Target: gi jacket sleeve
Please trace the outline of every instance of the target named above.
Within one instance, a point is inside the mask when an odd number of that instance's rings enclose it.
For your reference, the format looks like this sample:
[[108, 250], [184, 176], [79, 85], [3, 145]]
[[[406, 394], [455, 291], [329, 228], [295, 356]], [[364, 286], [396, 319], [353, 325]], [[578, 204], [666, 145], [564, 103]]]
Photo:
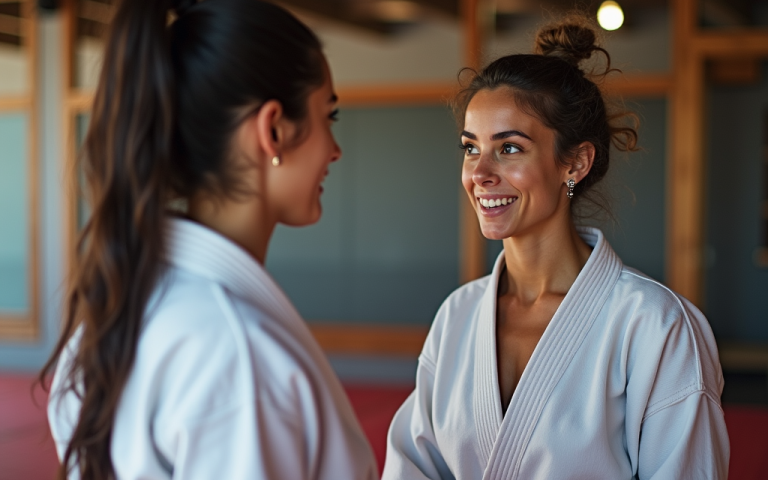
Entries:
[[[259, 319], [245, 304], [234, 304], [223, 290], [216, 289], [219, 308], [232, 328], [221, 328], [210, 320], [211, 327], [202, 331], [196, 330], [176, 343], [163, 363], [164, 372], [153, 371], [163, 392], [150, 424], [155, 457], [173, 477], [188, 480], [226, 479], [231, 480], [273, 479], [308, 480], [372, 480], [377, 478], [375, 463], [351, 411], [339, 411], [347, 405], [334, 402], [322, 377], [312, 371], [312, 358], [301, 351], [302, 344], [293, 335], [278, 328], [281, 324], [265, 316]], [[136, 428], [137, 438], [123, 440], [125, 447], [138, 444], [147, 436]], [[131, 465], [123, 465], [122, 471], [131, 471]], [[126, 478], [149, 478], [137, 475]], [[264, 327], [255, 328], [258, 321]]]
[[627, 422], [630, 458], [637, 462], [637, 478], [642, 479], [727, 479], [729, 456], [729, 441], [723, 413], [720, 403], [723, 381], [715, 342], [707, 320], [689, 301], [670, 293], [665, 299], [661, 321], [652, 321], [648, 318], [638, 318], [636, 324], [636, 339], [640, 339], [629, 359], [629, 375], [627, 387]]
[[432, 422], [434, 389], [436, 369], [435, 365], [445, 313], [445, 303], [438, 313], [426, 341], [418, 363], [415, 389], [396, 413], [388, 432], [387, 451], [382, 480], [437, 480], [454, 478], [442, 456], [436, 441], [434, 427]]

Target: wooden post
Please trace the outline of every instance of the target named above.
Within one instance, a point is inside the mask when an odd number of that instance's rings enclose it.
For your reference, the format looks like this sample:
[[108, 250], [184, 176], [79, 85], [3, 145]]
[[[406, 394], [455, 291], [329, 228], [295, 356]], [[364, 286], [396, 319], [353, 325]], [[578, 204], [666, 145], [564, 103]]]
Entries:
[[22, 95], [5, 99], [0, 102], [0, 109], [11, 111], [16, 110], [27, 114], [28, 122], [27, 144], [28, 148], [26, 163], [27, 171], [27, 199], [29, 208], [28, 225], [29, 240], [27, 265], [28, 273], [27, 287], [28, 291], [28, 310], [22, 314], [0, 314], [0, 337], [4, 340], [27, 341], [35, 341], [39, 339], [40, 328], [39, 315], [39, 252], [40, 192], [39, 147], [39, 120], [38, 101], [40, 94], [38, 68], [39, 62], [37, 16], [33, 0], [23, 0], [21, 4], [21, 16], [24, 20], [21, 29], [22, 44], [28, 58], [28, 90]]
[[669, 149], [667, 189], [667, 223], [666, 280], [670, 287], [701, 307], [703, 284], [704, 204], [702, 195], [705, 177], [705, 167], [703, 145], [704, 113], [704, 78], [703, 57], [692, 47], [696, 29], [698, 1], [693, 0], [673, 0], [673, 77], [672, 99], [670, 107]]
[[[481, 234], [476, 214], [462, 189], [460, 196], [460, 280], [462, 284], [487, 274], [485, 265], [486, 247], [485, 239]], [[483, 42], [481, 19], [481, 0], [462, 0], [462, 13], [464, 32], [465, 60], [465, 66], [478, 70], [481, 65]]]

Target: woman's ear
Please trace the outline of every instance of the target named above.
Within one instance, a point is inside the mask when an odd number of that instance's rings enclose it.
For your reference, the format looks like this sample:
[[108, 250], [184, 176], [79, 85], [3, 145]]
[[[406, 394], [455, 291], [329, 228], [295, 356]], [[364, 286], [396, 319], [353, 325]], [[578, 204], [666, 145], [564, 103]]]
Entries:
[[584, 142], [577, 147], [576, 154], [570, 162], [570, 166], [566, 173], [566, 177], [564, 181], [573, 178], [576, 184], [578, 183], [587, 176], [593, 165], [595, 154], [595, 146], [590, 142]]
[[271, 158], [279, 156], [284, 149], [288, 136], [287, 128], [290, 122], [286, 122], [282, 106], [277, 100], [269, 100], [263, 104], [259, 110], [254, 115], [250, 122], [250, 126], [260, 149], [266, 158]]

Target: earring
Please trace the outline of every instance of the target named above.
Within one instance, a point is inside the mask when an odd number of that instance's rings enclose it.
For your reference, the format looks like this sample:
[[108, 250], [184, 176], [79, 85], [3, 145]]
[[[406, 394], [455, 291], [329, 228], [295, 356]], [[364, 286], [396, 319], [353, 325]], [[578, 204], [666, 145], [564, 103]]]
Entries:
[[276, 167], [281, 165], [281, 158], [278, 156], [280, 155], [277, 155], [273, 157], [271, 161], [272, 165]]
[[575, 182], [573, 178], [569, 179], [568, 179], [567, 183], [568, 191], [566, 194], [569, 199], [573, 199], [574, 195], [574, 190]]

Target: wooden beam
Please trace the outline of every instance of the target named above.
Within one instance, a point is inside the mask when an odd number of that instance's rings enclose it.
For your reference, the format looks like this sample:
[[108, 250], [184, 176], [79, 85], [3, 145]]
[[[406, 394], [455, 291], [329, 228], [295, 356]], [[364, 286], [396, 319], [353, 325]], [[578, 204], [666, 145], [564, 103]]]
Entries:
[[720, 360], [723, 369], [734, 371], [758, 371], [768, 373], [768, 344], [753, 344], [738, 342], [725, 342], [718, 345]]
[[88, 112], [92, 106], [94, 96], [94, 92], [76, 89], [71, 89], [65, 99], [65, 104], [67, 108], [77, 111], [77, 113], [81, 113]]
[[114, 12], [114, 6], [106, 3], [98, 2], [91, 0], [80, 0], [77, 2], [79, 6], [78, 17], [88, 20], [100, 23], [105, 25], [110, 23]]
[[30, 96], [26, 96], [10, 97], [0, 97], [0, 112], [20, 111], [24, 111], [30, 108], [32, 104], [32, 100]]
[[392, 32], [393, 26], [385, 23], [366, 18], [353, 8], [339, 0], [327, 0], [323, 1], [309, 0], [280, 0], [281, 5], [292, 11], [297, 11], [315, 15], [380, 34], [386, 34]]
[[406, 105], [447, 105], [448, 101], [456, 92], [457, 86], [451, 83], [416, 83], [418, 84], [347, 86], [339, 86], [337, 89], [340, 105], [345, 106], [383, 106]]
[[40, 87], [38, 40], [38, 33], [37, 28], [38, 22], [36, 4], [33, 0], [26, 0], [22, 6], [24, 15], [28, 20], [24, 25], [25, 29], [24, 34], [29, 55], [28, 69], [29, 73], [30, 95], [28, 144], [28, 174], [29, 230], [29, 263], [28, 288], [29, 308], [28, 313], [29, 331], [37, 340], [39, 335], [40, 315], [40, 263], [39, 235], [41, 219], [40, 210], [40, 200], [41, 196], [39, 159], [40, 131], [39, 113]]
[[670, 116], [668, 172], [667, 181], [667, 223], [666, 280], [669, 286], [700, 307], [702, 302], [703, 274], [704, 211], [703, 206], [704, 159], [703, 142], [704, 118], [704, 77], [703, 58], [693, 49], [692, 40], [697, 18], [697, 2], [693, 0], [673, 0], [673, 53], [674, 77]]
[[624, 75], [617, 77], [609, 77], [602, 86], [603, 91], [610, 96], [633, 97], [666, 97], [671, 93], [673, 85], [673, 80], [671, 76], [664, 74], [638, 74], [634, 75]]
[[764, 29], [742, 29], [730, 31], [698, 33], [690, 37], [690, 49], [699, 56], [712, 57], [730, 57], [734, 55], [741, 57], [768, 57], [768, 32]]
[[27, 23], [27, 19], [10, 15], [0, 14], [0, 33], [1, 33], [18, 37], [24, 37], [26, 32], [25, 24]]
[[[459, 221], [460, 233], [459, 244], [460, 248], [459, 279], [462, 284], [481, 277], [486, 274], [486, 241], [480, 230], [476, 213], [463, 190], [460, 193], [460, 216]], [[478, 71], [481, 66], [484, 41], [483, 34], [485, 30], [481, 23], [483, 19], [482, 5], [480, 0], [461, 0], [461, 9], [464, 34], [464, 42], [465, 48], [464, 57], [465, 65]]]
[[716, 58], [709, 61], [707, 67], [708, 78], [715, 84], [720, 85], [734, 85], [743, 86], [756, 84], [760, 81], [762, 69], [762, 63], [759, 58], [749, 57], [739, 58], [738, 56], [729, 58]]
[[[64, 239], [62, 246], [65, 272], [70, 272], [74, 266], [76, 246], [78, 231], [78, 201], [79, 195], [78, 174], [75, 166], [75, 162], [78, 149], [76, 132], [77, 120], [77, 115], [90, 110], [95, 92], [88, 92], [77, 89], [75, 83], [75, 50], [77, 31], [77, 16], [75, 0], [63, 0], [62, 13], [64, 27], [63, 31], [62, 54], [64, 61], [63, 72], [64, 82], [62, 82], [64, 103], [63, 132], [63, 190], [64, 200], [62, 204], [64, 224]], [[68, 273], [64, 277], [70, 278]]]
[[428, 332], [429, 327], [415, 326], [390, 326], [377, 324], [343, 323], [310, 323], [309, 328], [324, 351], [329, 354], [385, 355], [417, 357], [421, 351]]
[[32, 319], [29, 315], [16, 315], [0, 314], [0, 339], [7, 341], [32, 342], [38, 339], [38, 333], [37, 322]]

